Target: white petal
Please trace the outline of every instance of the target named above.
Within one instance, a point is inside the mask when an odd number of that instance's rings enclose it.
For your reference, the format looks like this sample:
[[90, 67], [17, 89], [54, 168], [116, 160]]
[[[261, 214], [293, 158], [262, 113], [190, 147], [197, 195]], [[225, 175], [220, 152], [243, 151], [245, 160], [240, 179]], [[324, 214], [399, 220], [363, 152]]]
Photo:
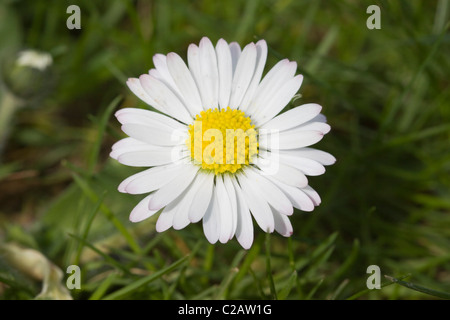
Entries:
[[189, 210], [189, 220], [193, 223], [195, 223], [202, 219], [211, 201], [214, 185], [214, 174], [199, 174], [197, 175], [205, 176], [204, 181], [199, 188], [193, 200]]
[[151, 76], [163, 82], [167, 85], [167, 84], [164, 79], [162, 75], [155, 69], [150, 69], [148, 73]]
[[307, 186], [301, 189], [313, 202], [315, 206], [316, 206], [320, 205], [321, 201], [320, 195], [311, 187], [309, 186]]
[[249, 249], [253, 243], [254, 235], [253, 224], [250, 212], [246, 202], [243, 195], [243, 192], [238, 184], [236, 179], [232, 179], [232, 182], [235, 188], [236, 193], [237, 205], [237, 219], [236, 237], [238, 241], [244, 249]]
[[312, 103], [302, 105], [289, 110], [279, 115], [268, 122], [264, 124], [259, 128], [264, 129], [275, 129], [281, 131], [287, 130], [293, 128], [302, 124], [312, 119], [317, 116], [320, 112], [322, 108], [321, 106], [317, 104]]
[[152, 146], [146, 143], [139, 141], [142, 143], [140, 144], [133, 145], [127, 144], [121, 144], [121, 146], [120, 147], [116, 147], [110, 152], [109, 156], [114, 159], [118, 160], [119, 157], [124, 154], [130, 152], [134, 152], [139, 151], [137, 152], [146, 151], [151, 151], [155, 150], [155, 146]]
[[216, 193], [213, 189], [211, 201], [209, 205], [203, 218], [202, 222], [204, 233], [208, 241], [212, 244], [216, 243], [219, 238], [219, 206], [216, 197]]
[[[129, 138], [133, 140], [133, 143], [120, 143], [120, 145], [114, 147], [111, 152], [110, 155], [112, 158], [117, 159], [123, 154], [130, 152], [145, 151], [153, 151], [162, 152], [166, 151], [174, 154], [174, 159], [179, 158], [178, 154], [184, 154], [188, 155], [190, 151], [188, 149], [185, 145], [181, 144], [173, 146], [159, 146], [131, 138]], [[141, 143], [134, 143], [135, 140]]]
[[239, 107], [243, 97], [247, 90], [255, 70], [257, 52], [256, 47], [254, 43], [249, 43], [243, 50], [239, 58], [233, 78], [231, 89], [231, 94], [229, 106], [234, 109]]
[[187, 137], [187, 132], [180, 131], [161, 125], [150, 126], [141, 124], [127, 123], [122, 125], [121, 130], [129, 136], [135, 139], [146, 142], [152, 145], [163, 146], [173, 146], [182, 144], [186, 141]]
[[176, 231], [184, 228], [191, 222], [189, 218], [190, 209], [196, 199], [196, 197], [209, 176], [208, 174], [198, 173], [192, 183], [185, 191], [180, 197], [184, 197], [183, 198], [175, 212], [174, 216], [173, 227]]
[[173, 220], [175, 212], [178, 207], [179, 203], [181, 200], [181, 198], [175, 200], [163, 209], [157, 221], [156, 226], [156, 231], [159, 232], [163, 232], [167, 230], [173, 226]]
[[288, 217], [275, 211], [276, 210], [272, 210], [274, 217], [275, 226], [275, 230], [281, 235], [286, 237], [290, 237], [293, 233], [293, 228], [291, 223]]
[[[160, 147], [150, 145], [147, 143], [131, 138], [128, 139], [132, 139], [133, 143], [128, 143], [132, 140], [124, 142], [123, 143], [120, 139], [120, 144], [116, 145], [114, 145], [111, 152], [110, 153], [110, 157], [117, 160], [121, 155], [128, 152], [143, 151], [151, 151], [160, 148]], [[134, 143], [134, 141], [138, 141], [140, 143]]]
[[279, 133], [278, 137], [279, 139], [277, 144], [269, 144], [272, 142], [264, 135], [260, 135], [259, 141], [259, 147], [263, 149], [269, 150], [274, 149], [293, 149], [305, 147], [312, 145], [320, 141], [323, 137], [323, 133], [318, 131], [290, 131], [284, 131]]
[[199, 113], [203, 110], [202, 106], [202, 102], [198, 90], [197, 86], [188, 68], [181, 57], [175, 53], [169, 53], [167, 56], [167, 66], [170, 73], [175, 83], [181, 94], [184, 99], [184, 102], [188, 109], [192, 117]]
[[241, 50], [240, 46], [237, 42], [233, 42], [229, 45], [232, 61], [232, 71], [233, 75], [234, 75], [239, 58], [241, 54]]
[[133, 194], [140, 194], [147, 193], [151, 192], [160, 188], [178, 176], [182, 172], [185, 170], [187, 165], [181, 165], [167, 164], [169, 165], [158, 166], [148, 169], [133, 175], [124, 180], [119, 186], [118, 189], [121, 192]]
[[327, 120], [326, 116], [322, 114], [318, 114], [317, 116], [310, 120], [310, 121], [319, 122], [325, 122], [326, 124]]
[[331, 165], [335, 163], [336, 162], [336, 158], [332, 155], [331, 154], [324, 151], [306, 147], [306, 148], [295, 149], [287, 150], [280, 150], [280, 154], [286, 154], [291, 156], [300, 157], [311, 159], [316, 161], [322, 164], [323, 165]]
[[263, 198], [268, 202], [271, 207], [280, 212], [286, 215], [291, 215], [293, 212], [293, 207], [290, 201], [282, 191], [275, 185], [271, 181], [267, 179], [263, 176], [255, 169], [250, 168], [245, 171], [248, 177], [254, 184], [258, 186], [258, 190]]
[[205, 99], [202, 87], [203, 86], [202, 82], [203, 82], [201, 71], [201, 64], [199, 51], [199, 47], [194, 44], [190, 44], [188, 48], [187, 59], [188, 57], [188, 66], [194, 80], [198, 89], [202, 103], [202, 106], [204, 110], [208, 110], [207, 109], [204, 104]]
[[215, 48], [217, 57], [218, 70], [219, 82], [219, 104], [220, 108], [225, 109], [229, 104], [230, 94], [231, 90], [232, 74], [233, 73], [232, 66], [232, 59], [231, 55], [230, 48], [226, 41], [221, 38], [217, 43]]
[[274, 221], [272, 212], [269, 205], [262, 195], [258, 191], [258, 185], [251, 180], [242, 173], [238, 178], [245, 200], [251, 212], [257, 223], [263, 231], [271, 233], [274, 229]]
[[316, 161], [311, 159], [292, 156], [286, 153], [280, 154], [279, 155], [281, 162], [298, 169], [307, 175], [312, 176], [317, 176], [325, 173], [325, 169], [323, 165]]
[[184, 123], [189, 124], [194, 121], [193, 119], [182, 102], [179, 99], [176, 95], [169, 87], [159, 80], [149, 75], [144, 74], [139, 77], [142, 87], [145, 91], [151, 98], [158, 105], [154, 107], [174, 118]]
[[330, 130], [330, 125], [326, 124], [328, 123], [320, 122], [311, 122], [311, 121], [289, 130], [290, 131], [320, 131], [323, 135], [327, 134]]
[[187, 153], [177, 151], [178, 147], [154, 147], [151, 151], [148, 146], [146, 150], [132, 151], [126, 152], [119, 155], [116, 159], [121, 163], [129, 166], [138, 167], [147, 167], [158, 166], [166, 164], [173, 163], [179, 160], [183, 159], [187, 157]]
[[[172, 227], [176, 230], [180, 230], [187, 226], [190, 222], [188, 218], [188, 214], [186, 209], [189, 205], [189, 203], [192, 199], [192, 193], [190, 188], [186, 188], [181, 194], [168, 204], [163, 210], [158, 220], [156, 225], [156, 229], [158, 232], [162, 232]], [[149, 202], [149, 208], [152, 204]]]
[[155, 112], [143, 109], [133, 108], [124, 108], [117, 111], [115, 115], [119, 121], [123, 124], [128, 123], [138, 123], [148, 125], [152, 125], [158, 123], [164, 126], [174, 129], [174, 130], [187, 131], [187, 126], [165, 115]]
[[291, 100], [298, 91], [303, 81], [303, 75], [298, 75], [288, 81], [277, 90], [270, 98], [265, 105], [260, 107], [253, 113], [252, 117], [258, 126], [262, 125], [270, 120], [279, 113], [283, 110], [283, 109]]
[[261, 78], [267, 58], [267, 54], [268, 50], [266, 40], [261, 40], [256, 43], [257, 54], [256, 61], [256, 67], [252, 79], [244, 96], [240, 104], [239, 109], [245, 112], [253, 98], [257, 88], [261, 80]]
[[232, 220], [232, 230], [230, 238], [231, 239], [234, 235], [236, 231], [237, 227], [237, 223], [238, 219], [237, 214], [237, 203], [235, 187], [234, 186], [232, 180], [235, 180], [234, 176], [233, 178], [228, 175], [224, 175], [223, 177], [224, 181], [224, 185], [227, 191], [228, 196], [231, 204], [231, 212], [230, 217]]
[[167, 63], [167, 58], [165, 55], [161, 54], [155, 54], [153, 57], [153, 62], [155, 66], [156, 70], [155, 71], [157, 72], [153, 72], [154, 69], [149, 71], [149, 74], [153, 76], [164, 83], [165, 84], [175, 93], [179, 93], [178, 89], [169, 71], [169, 69]]
[[171, 202], [176, 198], [189, 186], [199, 170], [198, 166], [190, 165], [192, 166], [187, 167], [186, 170], [177, 177], [163, 186], [163, 187], [156, 191], [155, 190], [154, 196], [151, 200], [148, 207], [152, 210], [157, 210], [162, 208]]
[[[175, 95], [177, 96], [180, 101], [183, 101], [181, 97], [181, 94], [179, 90], [171, 76], [168, 74], [167, 75], [166, 77], [162, 75], [161, 74], [157, 69], [150, 69], [148, 73], [148, 74], [162, 83]], [[164, 109], [164, 107], [160, 105], [161, 108], [157, 108], [158, 110], [163, 109]], [[156, 103], [155, 101], [156, 105], [158, 105], [157, 101]], [[164, 67], [167, 68], [167, 67], [168, 66]], [[167, 72], [168, 73], [168, 69]]]
[[215, 189], [216, 193], [216, 198], [219, 205], [218, 211], [219, 215], [219, 240], [221, 243], [225, 243], [232, 238], [232, 228], [233, 224], [232, 217], [232, 206], [228, 194], [221, 176], [216, 176], [216, 185]]
[[208, 38], [204, 37], [200, 40], [199, 49], [199, 53], [201, 72], [202, 82], [200, 88], [202, 92], [203, 103], [203, 107], [207, 109], [213, 109], [217, 108], [218, 104], [218, 93], [219, 83], [217, 61], [215, 50], [211, 42]]
[[[300, 187], [304, 187], [308, 185], [308, 181], [304, 173], [299, 170], [287, 165], [282, 163], [276, 157], [274, 153], [271, 157], [262, 158], [260, 155], [256, 164], [262, 172], [260, 173], [265, 176], [271, 176], [276, 179], [282, 182], [292, 186]], [[263, 150], [260, 150], [260, 154], [264, 156]]]
[[148, 205], [149, 201], [152, 196], [153, 195], [148, 195], [136, 205], [130, 214], [129, 218], [131, 222], [139, 222], [144, 220], [150, 217], [159, 211], [157, 210], [152, 210], [148, 209]]
[[128, 137], [120, 140], [113, 144], [111, 148], [113, 151], [118, 149], [130, 146], [145, 145], [147, 145], [147, 143], [141, 141]]
[[296, 187], [288, 185], [272, 177], [267, 177], [280, 188], [289, 199], [295, 208], [304, 211], [309, 212], [314, 210], [314, 204], [312, 200], [301, 190], [305, 189], [300, 189]]
[[247, 109], [246, 113], [252, 115], [260, 108], [264, 108], [265, 104], [272, 98], [281, 87], [283, 85], [288, 81], [294, 77], [296, 70], [297, 66], [295, 62], [289, 62], [286, 58], [277, 63], [267, 74], [263, 79], [259, 85], [255, 93], [254, 98]]
[[197, 175], [194, 180], [191, 184], [183, 193], [180, 197], [182, 198], [175, 211], [173, 221], [173, 228], [176, 230], [180, 230], [187, 226], [190, 222], [188, 216], [189, 212], [189, 208], [191, 205], [194, 197], [199, 187], [199, 182], [201, 178], [199, 180], [199, 175]]
[[154, 107], [157, 108], [156, 104], [154, 101], [147, 93], [142, 87], [141, 83], [140, 83], [139, 79], [135, 78], [129, 78], [126, 83], [129, 88], [136, 96], [149, 105]]

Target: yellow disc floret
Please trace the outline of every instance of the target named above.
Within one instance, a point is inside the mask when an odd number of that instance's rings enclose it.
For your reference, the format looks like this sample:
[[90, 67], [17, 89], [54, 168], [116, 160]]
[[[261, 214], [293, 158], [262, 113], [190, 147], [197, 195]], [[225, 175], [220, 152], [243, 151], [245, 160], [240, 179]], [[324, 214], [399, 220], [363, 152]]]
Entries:
[[257, 133], [252, 124], [250, 118], [242, 111], [229, 108], [225, 109], [218, 109], [203, 111], [195, 117], [194, 124], [189, 126], [189, 137], [186, 142], [191, 153], [191, 157], [195, 164], [199, 165], [205, 170], [214, 171], [215, 175], [227, 172], [234, 173], [252, 162], [252, 158], [258, 153]]

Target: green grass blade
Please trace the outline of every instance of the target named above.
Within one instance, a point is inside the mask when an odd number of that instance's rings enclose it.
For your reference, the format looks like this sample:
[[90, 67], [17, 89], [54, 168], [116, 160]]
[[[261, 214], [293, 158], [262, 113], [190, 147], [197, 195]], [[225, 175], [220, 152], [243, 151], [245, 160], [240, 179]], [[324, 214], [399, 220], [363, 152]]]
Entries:
[[316, 51], [312, 56], [305, 68], [308, 72], [308, 73], [312, 74], [316, 73], [316, 72], [320, 65], [322, 59], [329, 51], [336, 40], [339, 32], [339, 28], [337, 25], [333, 25], [328, 31], [326, 35], [321, 42]]
[[98, 130], [96, 139], [92, 150], [89, 156], [88, 163], [88, 171], [92, 174], [94, 173], [95, 167], [98, 163], [99, 155], [101, 147], [103, 141], [103, 137], [108, 124], [108, 122], [112, 113], [117, 107], [123, 99], [122, 96], [117, 96], [108, 106], [102, 115], [97, 125]]
[[320, 279], [316, 284], [310, 291], [305, 298], [305, 300], [311, 300], [319, 288], [322, 284], [324, 280], [325, 279]]
[[246, 4], [242, 17], [238, 26], [237, 25], [237, 30], [235, 38], [239, 41], [243, 41], [246, 34], [248, 34], [248, 30], [254, 25], [255, 18], [257, 13], [257, 10], [260, 0], [249, 0], [245, 2]]
[[[365, 289], [358, 292], [347, 298], [345, 299], [348, 300], [355, 300], [364, 295], [374, 290], [375, 289]], [[393, 282], [383, 282], [385, 283], [380, 284], [380, 288], [383, 288], [391, 285], [395, 283]], [[410, 276], [409, 274], [398, 278], [400, 279], [404, 279]], [[375, 290], [377, 290], [376, 288]]]
[[439, 291], [438, 291], [421, 286], [410, 282], [406, 282], [399, 279], [397, 279], [393, 277], [385, 275], [386, 278], [392, 282], [407, 288], [439, 298], [444, 299], [450, 300], [450, 293]]
[[360, 247], [360, 243], [358, 239], [354, 239], [353, 246], [351, 251], [347, 258], [336, 271], [332, 276], [333, 279], [337, 279], [340, 277], [353, 265], [357, 258], [359, 253]]
[[168, 289], [164, 296], [164, 299], [167, 300], [171, 299], [172, 296], [180, 282], [185, 279], [184, 278], [187, 270], [189, 266], [203, 243], [203, 241], [199, 240], [194, 247], [189, 255], [189, 257], [188, 261], [181, 269], [179, 274], [176, 278], [176, 279]]
[[347, 285], [348, 285], [349, 281], [350, 280], [346, 279], [345, 280], [341, 282], [337, 288], [332, 294], [330, 298], [330, 300], [334, 300], [338, 299], [338, 298], [340, 294]]
[[265, 239], [265, 243], [266, 263], [266, 273], [269, 284], [271, 296], [272, 299], [277, 300], [277, 295], [273, 277], [272, 272], [271, 261], [271, 257], [270, 250], [271, 252], [270, 239], [270, 233], [266, 233]]
[[116, 273], [113, 273], [109, 275], [99, 284], [97, 288], [92, 294], [89, 298], [89, 300], [100, 300], [104, 295], [114, 281], [118, 276]]
[[217, 285], [211, 285], [213, 286], [209, 287], [203, 291], [201, 292], [200, 292], [192, 297], [192, 300], [197, 300], [208, 299], [209, 297], [214, 295], [214, 293], [218, 290]]
[[[97, 202], [93, 210], [92, 210], [87, 218], [86, 225], [85, 223], [84, 229], [81, 233], [81, 239], [86, 240], [91, 226], [94, 219], [99, 210], [105, 196], [106, 192], [105, 192]], [[83, 247], [82, 243], [80, 242], [78, 246], [74, 262], [75, 265], [78, 265], [79, 263]]]
[[69, 234], [69, 237], [70, 236], [81, 242], [84, 246], [86, 246], [92, 250], [105, 259], [105, 261], [109, 263], [118, 269], [124, 272], [125, 273], [129, 273], [129, 270], [121, 263], [120, 263], [107, 254], [102, 251], [98, 248], [80, 237], [77, 235], [73, 234]]
[[449, 5], [449, 1], [447, 0], [438, 0], [438, 3], [436, 9], [435, 18], [433, 26], [433, 31], [435, 34], [439, 34], [444, 28], [448, 20], [447, 15], [448, 17]]
[[328, 238], [315, 249], [309, 257], [303, 260], [298, 261], [295, 266], [297, 271], [299, 272], [299, 276], [302, 277], [307, 268], [319, 263], [322, 259], [323, 262], [323, 257], [329, 255], [333, 249], [332, 247], [337, 238], [338, 234], [336, 231], [335, 233], [331, 234]]
[[158, 279], [167, 273], [168, 273], [179, 267], [181, 265], [189, 259], [189, 254], [175, 262], [169, 266], [159, 271], [152, 274], [139, 279], [124, 287], [114, 292], [103, 298], [103, 300], [113, 300], [121, 298], [131, 293], [139, 288], [152, 282], [153, 281]]
[[250, 269], [248, 270], [253, 279], [253, 280], [254, 285], [255, 283], [256, 289], [258, 293], [262, 300], [263, 299], [267, 299], [267, 295], [265, 294], [263, 289], [262, 286], [261, 282], [256, 275], [252, 268], [248, 268]]
[[382, 121], [381, 126], [382, 132], [387, 129], [387, 128], [392, 122], [399, 109], [402, 105], [404, 103], [405, 99], [412, 89], [414, 85], [417, 80], [423, 73], [434, 55], [435, 55], [442, 43], [446, 33], [444, 29], [434, 43], [429, 51], [427, 55], [414, 74], [411, 78], [407, 85], [402, 94], [390, 108]]
[[208, 243], [207, 247], [203, 263], [203, 270], [205, 274], [202, 278], [202, 282], [207, 284], [209, 280], [207, 274], [211, 272], [213, 266], [215, 253], [215, 249], [214, 245]]
[[[131, 248], [134, 252], [139, 254], [141, 253], [141, 249], [135, 240], [125, 226], [118, 220], [110, 209], [105, 205], [101, 203], [100, 211], [104, 213], [106, 217], [110, 220], [117, 229], [124, 237]], [[76, 183], [87, 197], [91, 199], [92, 202], [97, 202], [99, 198], [95, 192], [89, 185], [88, 181], [76, 174], [72, 174], [73, 178]]]
[[294, 270], [291, 275], [288, 279], [287, 282], [284, 287], [282, 287], [277, 296], [279, 300], [285, 300], [291, 292], [292, 288], [297, 281], [297, 272]]
[[262, 237], [259, 237], [254, 243], [253, 245], [247, 253], [245, 258], [234, 280], [236, 283], [241, 281], [245, 275], [246, 275], [250, 268], [253, 261], [257, 258], [260, 253], [262, 244], [261, 246]]
[[227, 299], [227, 292], [233, 280], [237, 274], [239, 269], [238, 270], [238, 266], [245, 255], [245, 251], [241, 250], [237, 254], [233, 260], [228, 274], [225, 277], [219, 287], [217, 291], [216, 298], [214, 299]]

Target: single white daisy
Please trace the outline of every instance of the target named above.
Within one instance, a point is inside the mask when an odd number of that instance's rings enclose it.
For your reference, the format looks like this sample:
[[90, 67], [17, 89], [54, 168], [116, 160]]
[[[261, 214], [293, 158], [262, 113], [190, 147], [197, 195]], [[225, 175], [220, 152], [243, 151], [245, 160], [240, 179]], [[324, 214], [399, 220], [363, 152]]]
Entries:
[[229, 44], [221, 38], [215, 46], [205, 36], [198, 45], [190, 44], [187, 55], [188, 65], [177, 53], [157, 54], [153, 57], [155, 68], [137, 78], [129, 78], [127, 85], [136, 96], [160, 112], [131, 108], [121, 109], [115, 114], [127, 136], [112, 146], [111, 157], [126, 165], [151, 168], [126, 178], [119, 186], [119, 192], [134, 194], [149, 194], [131, 211], [130, 220], [137, 223], [160, 212], [155, 228], [160, 233], [172, 227], [177, 230], [202, 220], [204, 233], [210, 243], [225, 243], [235, 236], [243, 248], [250, 249], [254, 238], [252, 217], [264, 232], [276, 231], [287, 238], [293, 231], [289, 218], [295, 208], [305, 211], [311, 211], [322, 202], [317, 192], [309, 186], [306, 176], [322, 175], [325, 171], [324, 165], [332, 165], [336, 160], [331, 154], [308, 147], [319, 141], [330, 130], [319, 104], [304, 104], [280, 114], [300, 88], [303, 79], [302, 75], [295, 75], [297, 64], [286, 59], [280, 61], [262, 78], [267, 56], [267, 43], [263, 40], [246, 45], [243, 49], [235, 42]]

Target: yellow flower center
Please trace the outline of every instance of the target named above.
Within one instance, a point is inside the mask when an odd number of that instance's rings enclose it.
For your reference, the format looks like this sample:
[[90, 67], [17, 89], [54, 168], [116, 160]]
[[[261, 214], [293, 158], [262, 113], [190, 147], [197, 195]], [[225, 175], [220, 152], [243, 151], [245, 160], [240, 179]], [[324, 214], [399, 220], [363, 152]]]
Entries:
[[201, 166], [205, 170], [214, 171], [215, 175], [227, 172], [234, 173], [252, 162], [252, 158], [258, 153], [257, 133], [254, 127], [251, 123], [251, 119], [242, 111], [229, 108], [220, 110], [218, 109], [203, 111], [195, 117], [194, 124], [189, 125], [189, 137], [185, 142], [191, 153], [191, 157], [194, 163]]

